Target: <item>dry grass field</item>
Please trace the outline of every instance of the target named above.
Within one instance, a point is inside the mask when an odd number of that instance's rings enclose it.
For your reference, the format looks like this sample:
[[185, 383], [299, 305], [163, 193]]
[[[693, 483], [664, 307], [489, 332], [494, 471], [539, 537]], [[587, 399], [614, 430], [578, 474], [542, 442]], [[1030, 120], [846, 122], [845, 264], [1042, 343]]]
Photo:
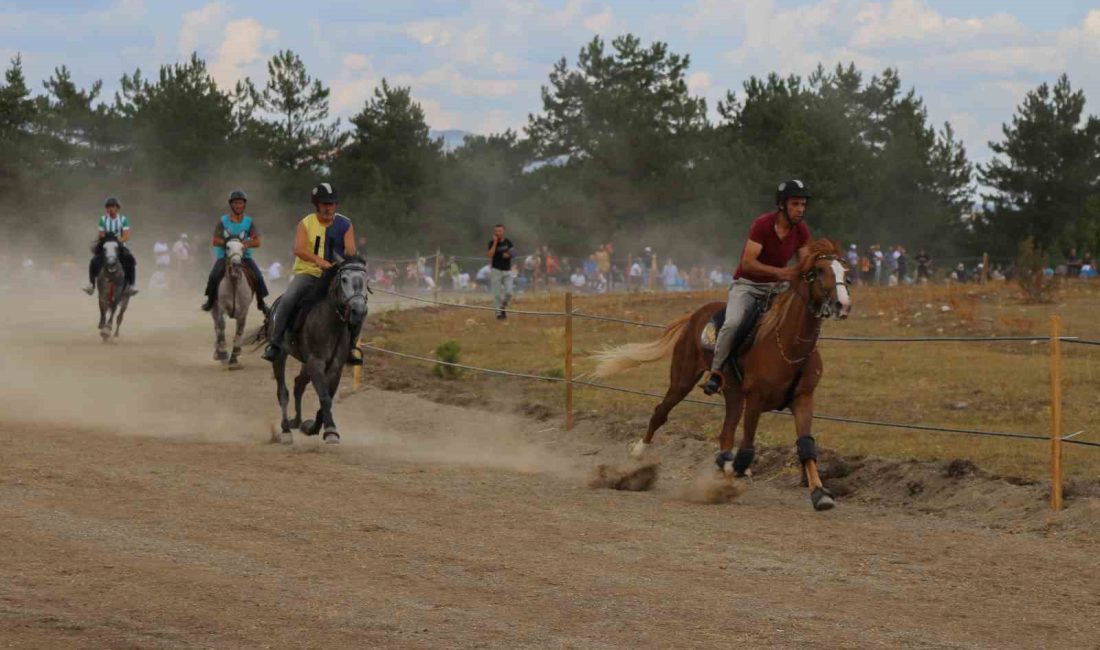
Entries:
[[[822, 341], [826, 372], [816, 400], [819, 413], [845, 417], [1048, 435], [1050, 425], [1049, 343], [1043, 342], [916, 342], [896, 343]], [[1025, 305], [1012, 284], [855, 288], [853, 316], [846, 322], [828, 322], [822, 334], [840, 336], [1048, 335], [1051, 314], [1061, 314], [1064, 334], [1100, 340], [1100, 282], [1069, 282], [1051, 305]], [[502, 324], [488, 311], [446, 308], [432, 308], [384, 314], [363, 334], [368, 342], [383, 348], [434, 357], [436, 345], [451, 339], [460, 343], [462, 363], [534, 374], [562, 376], [565, 328], [561, 317], [514, 315]], [[1029, 479], [1048, 477], [1049, 445], [1045, 442], [919, 431], [820, 421], [815, 432], [821, 444], [845, 454], [924, 460], [967, 458], [993, 473]], [[528, 411], [560, 414], [565, 389], [559, 384], [464, 373], [459, 381], [436, 379], [426, 364], [372, 354], [372, 363], [387, 367], [379, 381], [387, 385], [414, 384], [451, 401], [511, 400]], [[1078, 439], [1100, 441], [1093, 415], [1100, 406], [1100, 347], [1063, 344], [1064, 433], [1086, 430]], [[574, 307], [580, 312], [661, 323], [711, 300], [723, 300], [724, 292], [577, 296]], [[578, 386], [575, 401], [579, 418], [597, 418], [642, 433], [656, 399]], [[576, 318], [575, 335], [576, 373], [592, 369], [591, 353], [605, 347], [655, 337], [659, 330]], [[659, 435], [713, 439], [720, 424], [720, 410], [683, 403]], [[668, 363], [661, 361], [610, 379], [606, 383], [662, 394], [667, 385]], [[1095, 477], [1100, 471], [1100, 449], [1067, 444], [1064, 459], [1067, 478]], [[760, 436], [763, 443], [789, 445], [793, 439], [789, 417], [771, 414], [762, 420]], [[563, 295], [521, 295], [514, 309], [561, 311]], [[472, 304], [484, 296], [465, 296]], [[691, 397], [705, 400], [701, 390]]]

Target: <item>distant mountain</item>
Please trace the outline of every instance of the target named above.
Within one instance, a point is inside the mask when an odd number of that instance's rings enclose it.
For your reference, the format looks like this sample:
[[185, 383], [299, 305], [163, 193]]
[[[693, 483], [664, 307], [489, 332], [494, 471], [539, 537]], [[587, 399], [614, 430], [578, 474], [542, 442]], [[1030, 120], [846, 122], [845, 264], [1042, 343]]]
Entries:
[[429, 131], [429, 135], [433, 140], [442, 138], [443, 142], [444, 151], [449, 152], [453, 151], [462, 145], [465, 138], [476, 134], [462, 130], [457, 129], [441, 130], [433, 130]]

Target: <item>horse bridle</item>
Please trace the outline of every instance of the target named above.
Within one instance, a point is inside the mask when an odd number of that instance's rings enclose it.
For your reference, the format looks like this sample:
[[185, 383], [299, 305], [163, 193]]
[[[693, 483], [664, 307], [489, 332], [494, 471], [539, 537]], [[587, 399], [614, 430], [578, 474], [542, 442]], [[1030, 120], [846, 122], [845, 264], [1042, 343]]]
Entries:
[[[824, 286], [821, 282], [819, 270], [815, 266], [800, 275], [807, 288], [807, 295], [803, 296], [799, 290], [795, 289], [795, 295], [802, 299], [817, 322], [814, 335], [805, 339], [795, 334], [796, 341], [804, 343], [814, 343], [819, 336], [824, 321], [830, 314], [831, 310], [828, 306], [828, 294], [820, 304], [815, 306], [809, 286], [817, 282], [824, 292]], [[813, 346], [807, 355], [801, 358], [793, 359], [788, 358], [784, 350], [780, 333], [786, 314], [785, 309], [775, 329], [777, 345], [780, 355], [788, 365], [796, 365], [806, 361], [813, 350]], [[819, 254], [812, 259], [815, 264], [820, 260], [840, 261], [836, 255], [826, 254]]]
[[[367, 294], [374, 294], [369, 285], [369, 272], [365, 265], [357, 262], [344, 262], [339, 264], [335, 276], [332, 281], [334, 285], [340, 286], [340, 276], [346, 272], [351, 271], [357, 271], [364, 273], [364, 292], [362, 296], [367, 301]], [[345, 293], [345, 299], [342, 304], [338, 303], [331, 305], [342, 322], [347, 323], [350, 318], [351, 307], [350, 303], [353, 298], [358, 297], [358, 293], [348, 298]], [[332, 297], [330, 292], [330, 301], [335, 302]]]
[[[829, 308], [827, 293], [821, 280], [821, 274], [815, 265], [801, 275], [802, 280], [808, 287], [816, 283], [822, 289], [822, 293], [826, 294], [824, 299], [819, 304], [815, 304], [812, 298], [812, 291], [808, 290], [806, 296], [802, 296], [801, 293], [796, 291], [796, 295], [803, 299], [816, 319], [821, 320], [831, 315], [831, 308]], [[812, 259], [815, 264], [819, 261], [823, 260], [834, 261], [845, 263], [837, 255], [829, 254], [818, 254]]]

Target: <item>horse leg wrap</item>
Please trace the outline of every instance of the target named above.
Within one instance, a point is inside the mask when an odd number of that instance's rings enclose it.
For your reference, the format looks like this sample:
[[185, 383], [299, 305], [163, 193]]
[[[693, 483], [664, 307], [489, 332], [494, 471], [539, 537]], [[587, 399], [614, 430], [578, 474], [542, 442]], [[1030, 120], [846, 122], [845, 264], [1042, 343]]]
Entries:
[[817, 457], [815, 439], [808, 435], [797, 438], [796, 444], [798, 455], [800, 462], [804, 464], [808, 461], [812, 460], [816, 461]]
[[715, 461], [719, 470], [725, 470], [725, 463], [735, 463], [736, 461], [733, 452], [729, 450], [718, 452]]
[[739, 448], [733, 460], [733, 466], [735, 474], [739, 476], [743, 476], [749, 468], [754, 460], [755, 448]]

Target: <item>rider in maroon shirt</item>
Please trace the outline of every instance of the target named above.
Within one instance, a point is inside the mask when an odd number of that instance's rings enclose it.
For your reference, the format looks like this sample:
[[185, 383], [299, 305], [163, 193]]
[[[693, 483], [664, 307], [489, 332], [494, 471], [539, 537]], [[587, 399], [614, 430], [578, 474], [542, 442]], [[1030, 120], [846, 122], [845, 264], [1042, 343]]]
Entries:
[[794, 280], [797, 270], [787, 265], [795, 254], [800, 262], [809, 252], [810, 230], [803, 220], [810, 192], [806, 184], [799, 180], [788, 180], [779, 184], [776, 196], [777, 210], [762, 214], [753, 221], [730, 289], [724, 322], [717, 335], [711, 373], [703, 388], [708, 396], [723, 389], [724, 380], [721, 370], [730, 354], [734, 335], [755, 300], [765, 297], [779, 282]]

